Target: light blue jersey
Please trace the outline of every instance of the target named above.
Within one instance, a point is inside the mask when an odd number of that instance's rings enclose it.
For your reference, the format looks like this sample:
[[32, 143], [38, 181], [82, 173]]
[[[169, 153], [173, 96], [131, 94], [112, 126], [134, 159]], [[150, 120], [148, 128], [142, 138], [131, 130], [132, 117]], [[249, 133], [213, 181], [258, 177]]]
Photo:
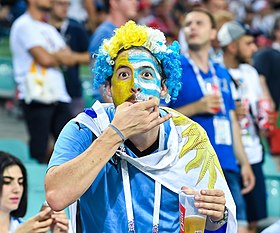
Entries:
[[[109, 163], [107, 163], [88, 190], [81, 196], [80, 201], [81, 213], [83, 232], [114, 232], [118, 233], [123, 232], [128, 232], [128, 228], [122, 177], [120, 168], [120, 164], [116, 167]], [[152, 232], [152, 227], [154, 200], [155, 181], [128, 163], [128, 168], [130, 180], [132, 201], [136, 232]], [[72, 159], [83, 152], [92, 142], [92, 132], [85, 126], [77, 124], [71, 120], [64, 128], [57, 142], [48, 167], [56, 166], [62, 164]], [[175, 193], [162, 186], [160, 209], [159, 232], [179, 232], [179, 223], [178, 194]], [[165, 134], [169, 134], [170, 129], [169, 122], [165, 122]], [[127, 152], [130, 156], [137, 157], [128, 148]], [[113, 112], [108, 112], [109, 118], [113, 117]]]

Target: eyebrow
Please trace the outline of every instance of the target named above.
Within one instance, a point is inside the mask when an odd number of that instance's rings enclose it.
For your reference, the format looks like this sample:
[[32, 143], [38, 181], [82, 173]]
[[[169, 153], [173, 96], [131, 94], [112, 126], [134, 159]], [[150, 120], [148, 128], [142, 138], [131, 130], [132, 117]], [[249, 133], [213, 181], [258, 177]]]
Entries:
[[[15, 179], [15, 177], [7, 176], [3, 176], [3, 179], [11, 179], [11, 180]], [[23, 179], [23, 175], [22, 177], [17, 178], [19, 179]]]

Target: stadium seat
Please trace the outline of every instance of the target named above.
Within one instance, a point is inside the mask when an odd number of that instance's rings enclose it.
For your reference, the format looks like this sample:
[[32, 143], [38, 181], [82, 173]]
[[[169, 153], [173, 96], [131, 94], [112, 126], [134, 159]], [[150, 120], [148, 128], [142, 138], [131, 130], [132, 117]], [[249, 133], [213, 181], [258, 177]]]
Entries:
[[267, 194], [267, 198], [268, 216], [271, 217], [280, 217], [280, 176], [266, 176], [266, 181], [265, 179]]
[[47, 168], [47, 164], [33, 164], [27, 163], [29, 164], [25, 164], [26, 170], [27, 168], [28, 184], [28, 206], [26, 215], [24, 217], [25, 220], [35, 215], [40, 211], [41, 207], [44, 202], [46, 198], [45, 195], [44, 184], [44, 180]]
[[11, 58], [8, 58], [0, 57], [0, 97], [3, 98], [13, 99], [15, 97], [16, 93], [16, 84], [14, 79], [12, 63]]
[[11, 154], [17, 157], [24, 163], [36, 163], [36, 161], [35, 160], [31, 158], [28, 145], [24, 142], [18, 139], [0, 139], [0, 150]]

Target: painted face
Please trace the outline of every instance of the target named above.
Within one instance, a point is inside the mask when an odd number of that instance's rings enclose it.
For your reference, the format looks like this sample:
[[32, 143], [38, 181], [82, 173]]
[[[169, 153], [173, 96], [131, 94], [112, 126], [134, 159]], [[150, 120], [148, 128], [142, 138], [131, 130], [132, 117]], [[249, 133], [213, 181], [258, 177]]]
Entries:
[[19, 166], [15, 165], [13, 165], [8, 167], [4, 170], [3, 177], [3, 185], [0, 202], [0, 212], [10, 213], [12, 211], [17, 209], [21, 200], [23, 192], [23, 175], [21, 170]]
[[159, 68], [157, 62], [153, 56], [149, 52], [142, 49], [134, 48], [127, 50], [120, 53], [115, 61], [114, 74], [112, 77], [111, 84], [112, 85], [111, 89], [113, 101], [116, 107], [126, 101], [135, 102], [141, 100], [146, 100], [150, 97], [156, 97], [159, 102], [161, 91], [161, 76], [159, 72]]

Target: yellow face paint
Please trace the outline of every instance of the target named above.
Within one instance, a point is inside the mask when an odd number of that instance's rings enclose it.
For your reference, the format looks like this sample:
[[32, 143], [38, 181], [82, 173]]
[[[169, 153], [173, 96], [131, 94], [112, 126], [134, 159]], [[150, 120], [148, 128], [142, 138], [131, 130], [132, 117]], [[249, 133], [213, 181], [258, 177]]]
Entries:
[[131, 49], [121, 52], [118, 56], [115, 61], [114, 73], [111, 80], [111, 91], [114, 104], [117, 106], [121, 104], [126, 101], [140, 101], [149, 99], [150, 96], [160, 99], [161, 87], [161, 76], [159, 72], [159, 68], [157, 60], [148, 52], [140, 48], [131, 48]]
[[119, 55], [115, 61], [114, 73], [112, 77], [111, 83], [112, 87], [111, 89], [113, 101], [115, 105], [116, 106], [117, 106], [125, 102], [131, 95], [131, 87], [132, 89], [134, 85], [133, 72], [133, 68], [130, 63], [128, 59], [128, 51], [125, 51], [120, 54]]

